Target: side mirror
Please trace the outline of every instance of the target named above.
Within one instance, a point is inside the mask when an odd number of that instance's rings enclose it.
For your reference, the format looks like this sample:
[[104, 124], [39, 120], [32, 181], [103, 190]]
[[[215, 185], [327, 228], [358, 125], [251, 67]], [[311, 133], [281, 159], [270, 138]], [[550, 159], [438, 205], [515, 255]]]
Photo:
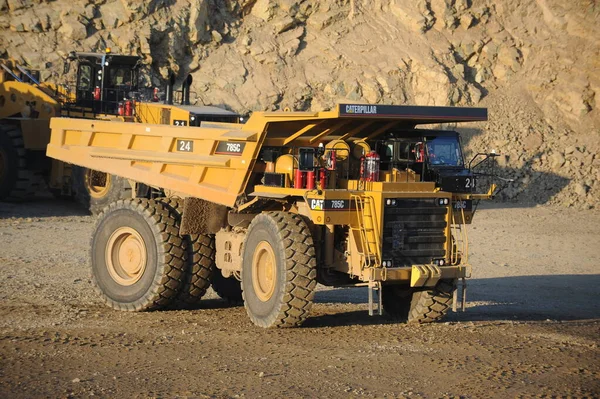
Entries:
[[63, 73], [66, 74], [68, 74], [70, 70], [70, 62], [66, 61], [65, 61], [63, 69]]

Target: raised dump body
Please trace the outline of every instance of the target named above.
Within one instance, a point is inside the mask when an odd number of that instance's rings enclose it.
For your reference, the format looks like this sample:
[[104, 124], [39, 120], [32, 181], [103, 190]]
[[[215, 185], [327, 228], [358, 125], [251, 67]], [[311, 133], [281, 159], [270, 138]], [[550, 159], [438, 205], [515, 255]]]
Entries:
[[[109, 305], [125, 310], [157, 309], [181, 296], [198, 301], [211, 280], [216, 291], [225, 298], [241, 300], [243, 290], [245, 307], [254, 324], [266, 327], [299, 325], [307, 316], [316, 282], [333, 286], [368, 285], [371, 314], [376, 309], [409, 321], [424, 322], [440, 319], [453, 303], [458, 280], [471, 274], [466, 251], [467, 237], [460, 225], [471, 222], [474, 200], [492, 197], [494, 184], [482, 193], [475, 172], [466, 166], [457, 132], [414, 128], [418, 125], [487, 120], [487, 110], [479, 108], [428, 107], [341, 104], [335, 110], [322, 112], [256, 112], [243, 124], [204, 122], [198, 127], [188, 127], [52, 118], [52, 137], [46, 153], [51, 157], [129, 179], [160, 189], [168, 198], [149, 201], [133, 200], [110, 205], [101, 216], [93, 242], [92, 265], [96, 281]], [[157, 227], [151, 215], [165, 213], [189, 248], [204, 248], [203, 255], [183, 261], [156, 257], [165, 247], [164, 236], [143, 235]], [[175, 282], [168, 278], [150, 281], [147, 273], [176, 275]], [[205, 284], [199, 287], [185, 283], [186, 279]], [[378, 304], [372, 293], [378, 293]]]

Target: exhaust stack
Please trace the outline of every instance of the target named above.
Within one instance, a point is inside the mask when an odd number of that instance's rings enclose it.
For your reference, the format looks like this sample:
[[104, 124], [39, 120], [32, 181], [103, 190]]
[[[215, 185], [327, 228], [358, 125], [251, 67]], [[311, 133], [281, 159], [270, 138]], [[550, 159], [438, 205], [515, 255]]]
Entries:
[[182, 85], [182, 105], [190, 105], [190, 90], [193, 79], [191, 74], [188, 74]]
[[167, 104], [172, 105], [173, 103], [173, 88], [175, 81], [175, 75], [171, 72], [169, 75], [168, 81], [167, 82], [165, 99], [164, 103]]

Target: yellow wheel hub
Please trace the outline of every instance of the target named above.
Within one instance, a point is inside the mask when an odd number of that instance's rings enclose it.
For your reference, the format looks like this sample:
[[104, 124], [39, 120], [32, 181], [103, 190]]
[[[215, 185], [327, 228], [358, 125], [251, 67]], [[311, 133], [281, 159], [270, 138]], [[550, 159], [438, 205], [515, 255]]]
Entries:
[[254, 290], [258, 298], [264, 302], [268, 301], [274, 294], [277, 278], [276, 258], [271, 245], [265, 241], [261, 241], [257, 246], [254, 252], [252, 264], [252, 282]]
[[110, 188], [111, 182], [111, 175], [106, 173], [88, 169], [86, 172], [85, 183], [87, 187], [91, 197], [97, 198], [101, 198], [106, 195]]
[[106, 262], [108, 271], [112, 279], [119, 284], [125, 286], [130, 286], [140, 280], [144, 273], [146, 267], [147, 257], [147, 253], [146, 246], [140, 234], [130, 227], [121, 227], [114, 232], [109, 238], [106, 249]]

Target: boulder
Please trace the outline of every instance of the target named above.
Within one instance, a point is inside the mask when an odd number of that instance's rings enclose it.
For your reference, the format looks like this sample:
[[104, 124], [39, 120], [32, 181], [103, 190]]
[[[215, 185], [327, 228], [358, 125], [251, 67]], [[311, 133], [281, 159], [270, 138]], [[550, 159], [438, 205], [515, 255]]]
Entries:
[[282, 33], [288, 30], [294, 26], [296, 22], [293, 18], [289, 16], [286, 16], [272, 22], [273, 25], [276, 33]]
[[214, 29], [211, 33], [212, 40], [217, 43], [221, 43], [223, 39], [222, 35], [217, 31], [215, 30]]
[[99, 9], [102, 21], [104, 27], [108, 29], [117, 28], [121, 26], [125, 23], [129, 21], [129, 12], [127, 12], [122, 2], [118, 1], [118, 2], [109, 3], [101, 5]]
[[81, 23], [76, 16], [67, 16], [62, 19], [62, 24], [58, 31], [60, 33], [68, 38], [76, 41], [85, 39], [87, 36], [87, 30], [86, 26]]
[[7, 4], [8, 8], [10, 11], [14, 11], [33, 5], [33, 2], [30, 0], [6, 0], [5, 3]]
[[542, 135], [538, 132], [530, 132], [523, 140], [523, 145], [525, 150], [530, 152], [534, 152], [538, 150], [541, 145], [542, 145], [543, 141]]
[[551, 155], [548, 157], [550, 164], [551, 168], [556, 170], [564, 165], [565, 165], [565, 160], [564, 156], [560, 153], [556, 152]]
[[208, 2], [205, 0], [194, 0], [190, 6], [189, 27], [190, 31], [189, 35], [190, 41], [194, 44], [207, 39], [207, 33], [209, 22]]
[[399, 22], [410, 30], [415, 32], [422, 33], [428, 29], [427, 20], [426, 18], [414, 4], [398, 1], [392, 1], [390, 5], [390, 12], [397, 18]]
[[275, 14], [275, 10], [277, 6], [276, 2], [272, 0], [257, 0], [252, 7], [251, 14], [265, 21], [270, 21]]
[[507, 47], [505, 46], [500, 49], [497, 56], [498, 62], [515, 72], [519, 70], [521, 65], [521, 56], [518, 50], [514, 47]]

